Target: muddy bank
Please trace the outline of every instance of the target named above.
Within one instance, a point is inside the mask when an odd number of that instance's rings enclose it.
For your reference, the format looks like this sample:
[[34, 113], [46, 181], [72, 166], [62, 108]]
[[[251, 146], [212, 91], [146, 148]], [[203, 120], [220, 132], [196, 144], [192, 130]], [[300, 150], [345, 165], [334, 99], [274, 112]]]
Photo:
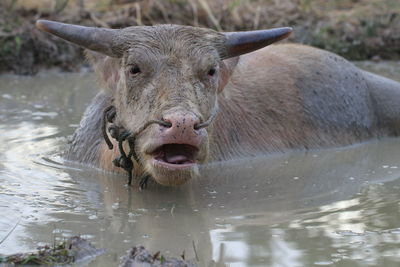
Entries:
[[289, 41], [313, 45], [339, 54], [351, 60], [380, 59], [398, 60], [400, 56], [400, 2], [396, 0], [343, 0], [331, 1], [287, 0], [283, 1], [261, 0], [252, 1], [242, 0], [233, 1], [223, 0], [214, 1], [208, 0], [171, 0], [165, 1], [155, 0], [139, 1], [135, 0], [79, 1], [66, 0], [48, 1], [24, 1], [8, 0], [0, 3], [0, 72], [10, 71], [20, 74], [32, 74], [42, 67], [58, 67], [64, 70], [77, 70], [85, 62], [82, 50], [35, 29], [34, 23], [38, 18], [42, 18], [83, 25], [119, 28], [134, 25], [148, 25], [170, 23], [207, 27], [225, 31], [249, 30], [285, 26], [294, 26], [294, 32]]
[[[106, 249], [99, 249], [95, 247], [86, 240], [78, 236], [74, 236], [63, 242], [57, 245], [49, 246], [48, 245], [39, 247], [36, 252], [28, 253], [20, 253], [8, 256], [0, 256], [0, 266], [5, 267], [19, 265], [17, 266], [48, 265], [55, 266], [68, 265], [85, 262], [87, 263], [93, 260], [97, 257], [105, 253]], [[197, 267], [194, 264], [184, 259], [184, 253], [181, 255], [182, 259], [171, 258], [163, 256], [159, 251], [152, 254], [142, 246], [136, 246], [127, 251], [126, 255], [122, 257], [119, 266], [123, 267], [146, 266], [163, 267], [161, 266], [176, 267]]]
[[20, 253], [8, 256], [0, 256], [0, 266], [5, 266], [26, 265], [30, 266], [35, 265], [68, 265], [74, 263], [85, 261], [89, 261], [100, 255], [105, 253], [105, 249], [97, 249], [86, 240], [76, 236], [74, 236], [63, 242], [49, 246], [39, 246], [36, 252], [28, 253]]

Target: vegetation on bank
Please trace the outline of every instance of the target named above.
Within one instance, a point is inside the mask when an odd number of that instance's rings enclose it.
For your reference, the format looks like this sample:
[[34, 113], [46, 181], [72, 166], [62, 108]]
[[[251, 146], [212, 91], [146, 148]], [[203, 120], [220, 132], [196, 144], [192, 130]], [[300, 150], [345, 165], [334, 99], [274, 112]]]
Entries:
[[[28, 253], [20, 253], [8, 256], [0, 256], [0, 265], [5, 267], [10, 266], [63, 266], [65, 265], [70, 266], [73, 264], [85, 262], [87, 263], [99, 256], [107, 252], [105, 249], [98, 249], [92, 245], [86, 240], [78, 236], [74, 236], [65, 241], [53, 246], [42, 246], [38, 248], [36, 252]], [[159, 252], [152, 254], [142, 246], [136, 246], [127, 251], [126, 255], [122, 257], [119, 266], [122, 267], [147, 266], [162, 267], [197, 267], [194, 263], [185, 260], [185, 253], [182, 254], [180, 259], [165, 257]]]
[[97, 249], [87, 241], [77, 236], [74, 236], [65, 241], [53, 246], [39, 246], [36, 252], [28, 253], [20, 253], [8, 256], [0, 256], [0, 265], [5, 266], [26, 265], [30, 266], [35, 265], [40, 265], [53, 266], [68, 265], [77, 262], [86, 261], [91, 260], [100, 255], [105, 253], [105, 249]]
[[117, 28], [135, 25], [148, 25], [170, 23], [200, 26], [226, 31], [250, 30], [286, 26], [294, 26], [294, 32], [289, 41], [313, 45], [339, 54], [351, 60], [372, 59], [400, 59], [400, 2], [396, 0], [278, 0], [128, 0], [15, 0], [5, 0], [0, 3], [0, 72], [9, 71], [21, 74], [31, 74], [36, 72], [39, 67], [48, 67], [57, 66], [65, 70], [74, 70], [85, 61], [81, 49], [35, 29], [34, 21], [41, 18], [83, 25]]

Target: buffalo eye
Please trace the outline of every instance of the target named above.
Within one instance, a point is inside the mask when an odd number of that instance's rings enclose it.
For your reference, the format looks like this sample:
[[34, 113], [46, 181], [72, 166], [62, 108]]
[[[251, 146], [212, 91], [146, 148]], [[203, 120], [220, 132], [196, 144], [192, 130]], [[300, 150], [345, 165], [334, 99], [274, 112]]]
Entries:
[[208, 74], [210, 76], [214, 76], [216, 72], [216, 69], [213, 67], [209, 69]]
[[141, 73], [141, 69], [136, 65], [131, 67], [130, 68], [129, 72], [132, 76], [133, 75]]

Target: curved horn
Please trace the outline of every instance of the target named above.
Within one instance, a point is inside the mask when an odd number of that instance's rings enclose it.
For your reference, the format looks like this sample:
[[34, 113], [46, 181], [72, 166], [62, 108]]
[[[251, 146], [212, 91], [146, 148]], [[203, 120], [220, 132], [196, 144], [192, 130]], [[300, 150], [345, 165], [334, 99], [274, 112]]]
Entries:
[[223, 58], [228, 58], [238, 56], [243, 54], [248, 53], [266, 46], [283, 39], [289, 36], [292, 31], [292, 27], [285, 27], [281, 28], [278, 28], [266, 30], [249, 31], [241, 32], [232, 32], [224, 33], [226, 40], [225, 42], [226, 54]]
[[121, 57], [122, 55], [116, 51], [119, 50], [114, 49], [115, 43], [117, 39], [117, 30], [101, 28], [89, 27], [61, 23], [52, 21], [44, 20], [38, 20], [36, 23], [36, 27], [43, 31], [53, 34], [61, 38], [73, 43], [81, 46], [85, 48], [105, 54], [112, 57]]

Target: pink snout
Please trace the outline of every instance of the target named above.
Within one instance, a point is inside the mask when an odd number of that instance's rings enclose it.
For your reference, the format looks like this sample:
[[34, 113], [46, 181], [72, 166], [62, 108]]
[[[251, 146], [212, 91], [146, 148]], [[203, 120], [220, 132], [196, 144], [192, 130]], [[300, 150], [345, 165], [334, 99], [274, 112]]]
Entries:
[[163, 120], [171, 124], [171, 127], [162, 127], [165, 129], [162, 129], [164, 135], [169, 136], [175, 139], [182, 139], [190, 139], [196, 137], [198, 134], [196, 129], [196, 125], [198, 125], [200, 121], [198, 117], [193, 114], [189, 113], [181, 113], [175, 112], [177, 113], [170, 113], [163, 117]]
[[197, 156], [206, 134], [205, 129], [196, 129], [196, 127], [200, 122], [199, 118], [194, 113], [178, 112], [174, 112], [164, 115], [163, 120], [170, 125], [157, 125], [159, 133], [155, 136], [153, 146], [155, 149], [150, 153], [158, 163], [169, 167], [170, 168], [177, 168], [188, 167], [197, 162]]

